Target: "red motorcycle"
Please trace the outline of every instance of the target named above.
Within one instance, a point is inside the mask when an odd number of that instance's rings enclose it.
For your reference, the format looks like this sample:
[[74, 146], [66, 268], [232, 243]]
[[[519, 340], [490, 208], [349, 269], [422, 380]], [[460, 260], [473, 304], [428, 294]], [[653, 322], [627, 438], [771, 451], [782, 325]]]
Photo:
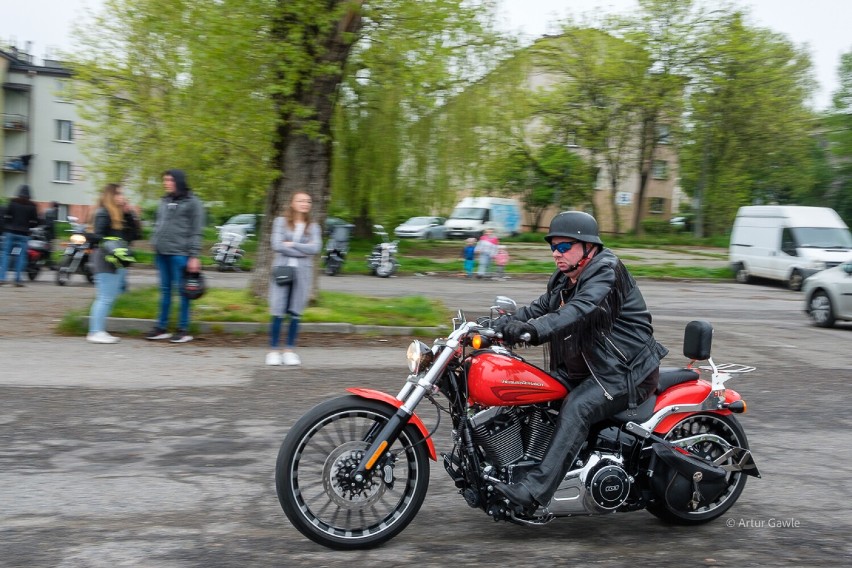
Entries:
[[[564, 516], [605, 514], [645, 509], [666, 522], [687, 525], [704, 523], [722, 516], [740, 497], [748, 476], [760, 477], [744, 432], [734, 415], [747, 410], [739, 394], [723, 386], [732, 376], [753, 371], [754, 367], [736, 364], [715, 364], [710, 356], [712, 328], [705, 320], [688, 323], [684, 338], [684, 355], [692, 360], [684, 368], [661, 368], [658, 391], [636, 409], [624, 411], [592, 428], [587, 441], [550, 502], [531, 513], [520, 511], [492, 488], [495, 482], [513, 483], [542, 459], [552, 436], [563, 398], [569, 395], [565, 384], [515, 353], [491, 326], [491, 317], [468, 322], [460, 310], [449, 337], [436, 340], [431, 348], [416, 339], [407, 350], [410, 375], [396, 397], [371, 389], [349, 388], [350, 395], [320, 403], [297, 421], [283, 441], [276, 464], [276, 486], [279, 502], [292, 524], [308, 538], [329, 548], [354, 549], [378, 546], [401, 532], [415, 517], [426, 496], [430, 475], [429, 459], [438, 460], [432, 436], [438, 429], [441, 413], [448, 413], [452, 422], [452, 451], [441, 456], [445, 469], [467, 504], [499, 520], [536, 526]], [[426, 398], [438, 409], [438, 423], [430, 432], [414, 410]], [[517, 306], [512, 299], [498, 296], [490, 316], [513, 313]]]

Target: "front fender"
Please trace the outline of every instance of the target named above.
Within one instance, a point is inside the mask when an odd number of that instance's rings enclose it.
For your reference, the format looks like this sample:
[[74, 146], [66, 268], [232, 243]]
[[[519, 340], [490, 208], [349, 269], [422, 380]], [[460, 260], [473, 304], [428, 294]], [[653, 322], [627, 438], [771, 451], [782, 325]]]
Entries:
[[[360, 388], [346, 388], [346, 391], [366, 399], [376, 400], [387, 403], [398, 409], [403, 402], [384, 392], [372, 389]], [[434, 461], [438, 461], [435, 447], [427, 429], [421, 419], [414, 413], [408, 421], [419, 429], [424, 439], [428, 449], [430, 458]]]

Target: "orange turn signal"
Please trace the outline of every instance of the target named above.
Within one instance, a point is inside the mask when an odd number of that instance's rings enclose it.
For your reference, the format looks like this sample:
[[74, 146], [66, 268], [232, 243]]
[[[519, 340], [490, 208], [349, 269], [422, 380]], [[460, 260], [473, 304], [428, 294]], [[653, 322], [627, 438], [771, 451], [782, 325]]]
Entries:
[[481, 335], [478, 334], [473, 336], [471, 340], [471, 344], [474, 349], [479, 349], [482, 347], [483, 339]]
[[369, 460], [364, 468], [370, 471], [378, 459], [386, 449], [388, 445], [387, 441], [383, 441], [377, 450]]

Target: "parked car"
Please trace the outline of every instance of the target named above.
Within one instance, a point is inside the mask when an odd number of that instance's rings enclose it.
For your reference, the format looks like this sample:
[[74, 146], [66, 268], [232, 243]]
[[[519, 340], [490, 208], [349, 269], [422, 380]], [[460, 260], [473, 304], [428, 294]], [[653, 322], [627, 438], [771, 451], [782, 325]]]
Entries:
[[256, 234], [257, 225], [259, 220], [259, 216], [255, 214], [239, 214], [233, 216], [227, 220], [224, 224], [220, 226], [220, 234], [229, 233], [241, 233], [244, 235]]
[[445, 233], [444, 224], [446, 219], [442, 217], [428, 216], [422, 216], [420, 217], [412, 217], [394, 229], [395, 236], [399, 238], [416, 238], [439, 239], [445, 238]]
[[805, 310], [817, 327], [832, 327], [837, 320], [852, 321], [852, 262], [847, 262], [838, 266], [821, 271], [805, 279], [802, 289], [805, 295]]

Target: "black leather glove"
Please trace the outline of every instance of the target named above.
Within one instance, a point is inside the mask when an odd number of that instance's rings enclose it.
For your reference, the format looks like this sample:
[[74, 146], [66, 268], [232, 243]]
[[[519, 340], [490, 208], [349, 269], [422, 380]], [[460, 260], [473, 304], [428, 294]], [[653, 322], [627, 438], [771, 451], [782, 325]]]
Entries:
[[498, 332], [502, 332], [503, 328], [507, 325], [512, 321], [511, 316], [504, 315], [491, 321], [491, 326], [494, 330]]
[[523, 343], [519, 337], [525, 333], [529, 333], [531, 337], [529, 343], [534, 344], [537, 342], [537, 333], [535, 328], [529, 323], [521, 321], [512, 321], [503, 327], [502, 332], [503, 337], [506, 343], [513, 344]]

